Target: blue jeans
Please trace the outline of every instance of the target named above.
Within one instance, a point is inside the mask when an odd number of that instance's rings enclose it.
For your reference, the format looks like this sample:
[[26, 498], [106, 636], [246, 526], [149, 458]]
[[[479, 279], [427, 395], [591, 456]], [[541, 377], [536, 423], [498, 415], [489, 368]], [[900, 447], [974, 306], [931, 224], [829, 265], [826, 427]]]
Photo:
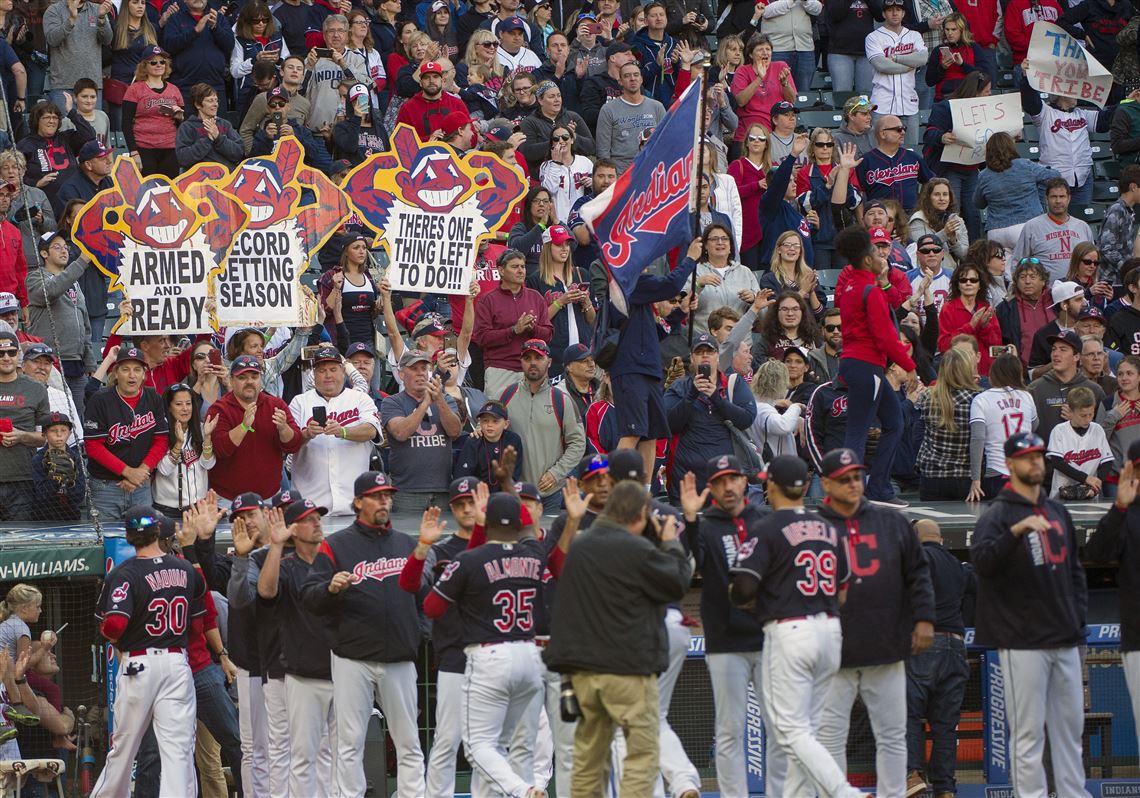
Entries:
[[887, 500], [893, 498], [895, 494], [890, 478], [894, 458], [903, 432], [902, 417], [898, 397], [886, 381], [883, 367], [851, 358], [845, 358], [840, 361], [838, 379], [848, 387], [847, 423], [844, 446], [851, 449], [862, 459], [865, 453], [866, 442], [873, 419], [877, 417], [881, 432], [874, 460], [870, 467], [866, 495], [869, 500]]
[[957, 201], [960, 213], [966, 224], [971, 243], [982, 237], [982, 222], [980, 210], [973, 201], [974, 192], [978, 183], [978, 170], [965, 171], [956, 169], [948, 169], [943, 176], [949, 181], [953, 193]]
[[[1082, 209], [1092, 203], [1093, 193], [1093, 184], [1094, 180], [1092, 172], [1084, 183], [1071, 187], [1070, 209]], [[1079, 218], [1081, 218], [1081, 213], [1072, 213]]]
[[833, 91], [846, 92], [855, 91], [869, 95], [871, 91], [874, 71], [866, 57], [829, 53], [827, 59], [827, 66], [832, 79], [832, 87]]
[[[230, 767], [233, 774], [241, 774], [241, 754], [239, 721], [236, 707], [226, 691], [223, 673], [217, 664], [211, 664], [193, 674], [197, 704], [196, 719], [202, 723], [219, 744], [223, 766]], [[161, 761], [156, 738], [152, 728], [148, 728], [136, 756], [136, 771], [135, 798], [154, 798], [158, 795], [161, 770]]]
[[[907, 771], [924, 769], [935, 793], [954, 793], [956, 788], [955, 774], [957, 743], [956, 729], [970, 669], [966, 657], [965, 643], [961, 639], [937, 632], [931, 647], [921, 654], [910, 656], [906, 662], [907, 686]], [[924, 768], [925, 743], [924, 718], [931, 727], [932, 746], [929, 766]]]
[[102, 523], [115, 523], [120, 522], [128, 509], [137, 505], [151, 505], [152, 501], [151, 487], [149, 482], [130, 492], [126, 492], [120, 488], [118, 482], [96, 479], [91, 479], [89, 483], [91, 487], [91, 502], [92, 518], [97, 520]]
[[23, 522], [32, 520], [33, 502], [33, 483], [30, 479], [25, 481], [0, 482], [0, 522]]
[[782, 51], [773, 53], [772, 61], [784, 61], [791, 70], [797, 93], [802, 94], [807, 93], [810, 89], [815, 70], [817, 55], [813, 49], [809, 51]]
[[980, 69], [986, 72], [991, 78], [992, 85], [996, 90], [998, 78], [998, 71], [996, 57], [996, 49], [991, 49], [984, 47], [979, 47], [975, 54], [975, 65]]
[[931, 108], [933, 103], [934, 93], [933, 87], [928, 86], [926, 82], [926, 76], [927, 66], [919, 67], [915, 72], [915, 86], [919, 101], [919, 106], [920, 110], [927, 110]]

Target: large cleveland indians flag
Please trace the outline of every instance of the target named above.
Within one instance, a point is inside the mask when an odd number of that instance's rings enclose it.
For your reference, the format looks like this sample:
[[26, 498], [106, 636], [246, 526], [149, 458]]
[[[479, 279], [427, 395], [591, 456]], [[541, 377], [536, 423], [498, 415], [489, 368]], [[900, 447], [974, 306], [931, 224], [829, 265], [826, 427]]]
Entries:
[[628, 170], [604, 193], [582, 206], [580, 215], [598, 239], [603, 261], [610, 273], [611, 299], [622, 312], [627, 312], [627, 299], [644, 267], [673, 248], [687, 243], [693, 238], [689, 213], [694, 153], [699, 134], [699, 114], [702, 80], [696, 79], [674, 103]]

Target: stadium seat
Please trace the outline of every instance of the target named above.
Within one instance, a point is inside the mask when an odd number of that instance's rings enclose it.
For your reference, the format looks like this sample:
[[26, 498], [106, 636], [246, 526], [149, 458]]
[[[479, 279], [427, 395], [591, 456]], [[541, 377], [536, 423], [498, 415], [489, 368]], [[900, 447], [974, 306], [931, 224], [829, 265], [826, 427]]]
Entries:
[[1096, 203], [1081, 208], [1073, 209], [1073, 215], [1089, 224], [1102, 222], [1104, 218], [1105, 207]]
[[810, 88], [817, 91], [824, 90], [830, 90], [832, 85], [831, 76], [828, 74], [815, 71]]
[[998, 70], [997, 83], [998, 88], [1009, 89], [1016, 88], [1014, 74], [1011, 69], [1003, 69]]
[[1024, 142], [1017, 142], [1017, 147], [1020, 157], [1034, 160], [1038, 159], [1040, 152], [1039, 147], [1037, 142]]
[[811, 110], [809, 111], [801, 111], [798, 116], [798, 122], [810, 130], [817, 127], [829, 128], [837, 128], [842, 122], [842, 113], [837, 111]]
[[836, 91], [832, 91], [831, 94], [833, 98], [833, 107], [840, 111], [841, 111], [845, 103], [852, 97], [860, 96], [863, 93], [855, 91], [846, 91], [842, 92]]
[[1112, 158], [1111, 150], [1107, 142], [1098, 142], [1094, 140], [1091, 143], [1092, 156], [1094, 160], [1099, 160]]
[[1022, 141], [1027, 142], [1035, 143], [1039, 142], [1039, 130], [1036, 125], [1031, 124], [1027, 124], [1023, 127], [1022, 136]]
[[815, 272], [819, 283], [827, 292], [834, 292], [841, 269], [822, 269]]
[[1094, 182], [1093, 197], [1094, 202], [1110, 204], [1119, 198], [1119, 186], [1115, 182]]

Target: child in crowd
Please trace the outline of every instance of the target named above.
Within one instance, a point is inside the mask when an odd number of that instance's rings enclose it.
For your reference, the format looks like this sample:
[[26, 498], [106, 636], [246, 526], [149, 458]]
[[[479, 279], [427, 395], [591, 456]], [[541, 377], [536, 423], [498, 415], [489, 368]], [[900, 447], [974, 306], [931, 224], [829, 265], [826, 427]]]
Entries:
[[[1075, 387], [1068, 393], [1067, 401], [1070, 411], [1069, 419], [1058, 424], [1050, 433], [1046, 459], [1054, 471], [1050, 497], [1066, 499], [1093, 498], [1101, 493], [1103, 480], [1111, 472], [1114, 457], [1102, 426], [1093, 423], [1096, 407], [1096, 396], [1087, 387]], [[1083, 486], [1084, 490], [1065, 490], [1071, 486]]]
[[35, 498], [38, 506], [37, 515], [45, 521], [79, 521], [81, 516], [81, 509], [85, 494], [85, 484], [80, 453], [76, 445], [67, 445], [72, 432], [72, 422], [64, 413], [52, 412], [43, 428], [46, 442], [33, 456], [32, 467]]
[[465, 476], [475, 476], [487, 483], [492, 492], [504, 490], [496, 476], [496, 464], [502, 462], [503, 453], [508, 446], [514, 447], [517, 455], [513, 477], [515, 481], [520, 480], [523, 460], [523, 450], [521, 437], [508, 429], [510, 425], [507, 409], [500, 401], [490, 400], [477, 412], [478, 430], [469, 437], [459, 454], [453, 472], [453, 479]]

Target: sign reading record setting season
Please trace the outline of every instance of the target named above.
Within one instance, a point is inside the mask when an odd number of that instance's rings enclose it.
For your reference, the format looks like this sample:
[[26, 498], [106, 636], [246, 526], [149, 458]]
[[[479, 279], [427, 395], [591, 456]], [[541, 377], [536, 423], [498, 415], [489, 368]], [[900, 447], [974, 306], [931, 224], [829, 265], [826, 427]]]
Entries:
[[173, 180], [160, 175], [143, 177], [129, 158], [119, 157], [112, 170], [112, 186], [96, 195], [77, 216], [72, 237], [87, 258], [111, 278], [111, 288], [129, 300], [130, 315], [121, 318], [115, 328], [120, 334], [205, 333], [232, 326], [299, 326], [312, 324], [317, 314], [316, 297], [299, 281], [319, 249], [349, 220], [364, 228], [390, 255], [387, 277], [396, 289], [463, 295], [469, 289], [478, 243], [503, 227], [527, 187], [519, 170], [488, 153], [459, 154], [445, 144], [420, 142], [413, 129], [401, 125], [393, 136], [393, 151], [374, 154], [354, 169], [340, 186], [304, 163], [302, 146], [292, 136], [279, 140], [270, 156], [246, 159], [231, 170], [217, 164], [201, 164]]

